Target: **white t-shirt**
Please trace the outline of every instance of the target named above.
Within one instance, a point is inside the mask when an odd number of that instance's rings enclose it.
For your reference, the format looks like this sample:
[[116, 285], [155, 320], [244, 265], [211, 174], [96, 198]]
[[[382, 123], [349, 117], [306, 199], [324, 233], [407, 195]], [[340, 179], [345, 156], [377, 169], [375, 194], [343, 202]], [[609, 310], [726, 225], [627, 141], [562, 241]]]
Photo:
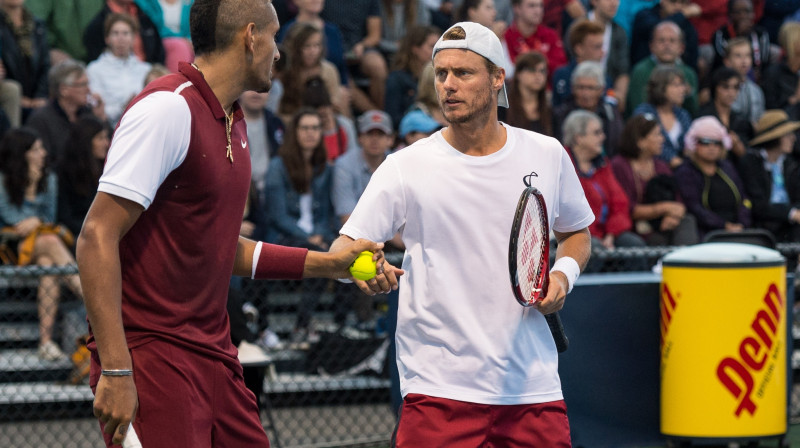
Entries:
[[414, 393], [485, 404], [516, 404], [550, 402], [562, 399], [555, 346], [543, 316], [533, 308], [521, 307], [513, 296], [507, 261], [510, 231], [519, 195], [524, 189], [523, 177], [534, 171], [533, 185], [541, 190], [547, 204], [551, 228], [562, 233], [586, 228], [594, 219], [569, 156], [556, 139], [505, 125], [508, 137], [504, 148], [490, 155], [479, 157], [465, 155], [449, 145], [439, 132], [389, 156], [378, 168], [341, 233], [353, 237], [386, 242], [399, 230], [406, 247], [402, 267], [407, 273], [401, 278], [396, 343], [402, 394]]

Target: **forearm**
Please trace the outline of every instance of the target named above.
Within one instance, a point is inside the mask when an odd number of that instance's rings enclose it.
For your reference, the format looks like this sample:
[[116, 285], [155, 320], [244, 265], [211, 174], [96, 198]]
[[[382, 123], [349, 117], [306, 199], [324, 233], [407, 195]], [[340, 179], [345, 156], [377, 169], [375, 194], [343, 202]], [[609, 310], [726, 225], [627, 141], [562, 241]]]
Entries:
[[359, 42], [366, 48], [370, 48], [375, 47], [380, 43], [382, 31], [382, 22], [380, 17], [369, 17], [367, 20], [367, 33], [364, 39]]
[[591, 238], [588, 227], [577, 231], [566, 233], [554, 232], [558, 241], [558, 247], [556, 253], [556, 261], [563, 257], [569, 257], [575, 260], [582, 271], [588, 262], [591, 252]]

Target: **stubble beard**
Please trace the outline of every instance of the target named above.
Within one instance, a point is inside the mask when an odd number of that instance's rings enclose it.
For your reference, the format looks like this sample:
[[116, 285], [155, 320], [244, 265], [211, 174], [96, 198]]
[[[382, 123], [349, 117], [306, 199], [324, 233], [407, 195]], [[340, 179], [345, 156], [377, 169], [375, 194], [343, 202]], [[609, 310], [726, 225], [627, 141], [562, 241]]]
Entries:
[[492, 99], [491, 95], [495, 93], [489, 85], [488, 93], [477, 98], [472, 109], [466, 114], [462, 116], [453, 117], [451, 113], [447, 113], [440, 99], [440, 107], [443, 113], [445, 120], [450, 124], [462, 124], [470, 122], [479, 118], [484, 118], [488, 117], [492, 107]]

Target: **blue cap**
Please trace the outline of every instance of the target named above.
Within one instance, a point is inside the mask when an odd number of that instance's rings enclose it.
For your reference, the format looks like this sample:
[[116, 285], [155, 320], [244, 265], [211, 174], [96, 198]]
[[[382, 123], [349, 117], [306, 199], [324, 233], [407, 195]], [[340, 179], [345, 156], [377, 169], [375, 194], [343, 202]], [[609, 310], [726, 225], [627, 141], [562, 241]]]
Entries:
[[430, 116], [419, 110], [415, 110], [405, 115], [400, 122], [399, 131], [401, 138], [404, 138], [408, 133], [415, 132], [430, 134], [443, 126]]

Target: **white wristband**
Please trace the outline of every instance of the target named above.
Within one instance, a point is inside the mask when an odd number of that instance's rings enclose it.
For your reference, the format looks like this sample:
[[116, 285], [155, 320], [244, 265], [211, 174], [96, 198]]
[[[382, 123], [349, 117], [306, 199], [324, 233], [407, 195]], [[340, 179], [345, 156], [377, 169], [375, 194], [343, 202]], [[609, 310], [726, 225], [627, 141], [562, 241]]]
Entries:
[[575, 283], [579, 276], [581, 271], [579, 265], [575, 259], [571, 257], [565, 256], [556, 260], [552, 267], [550, 272], [559, 271], [565, 274], [568, 282], [568, 288], [567, 293], [571, 292]]
[[251, 279], [255, 279], [255, 275], [263, 243], [260, 240], [256, 245], [253, 255], [251, 271]]

